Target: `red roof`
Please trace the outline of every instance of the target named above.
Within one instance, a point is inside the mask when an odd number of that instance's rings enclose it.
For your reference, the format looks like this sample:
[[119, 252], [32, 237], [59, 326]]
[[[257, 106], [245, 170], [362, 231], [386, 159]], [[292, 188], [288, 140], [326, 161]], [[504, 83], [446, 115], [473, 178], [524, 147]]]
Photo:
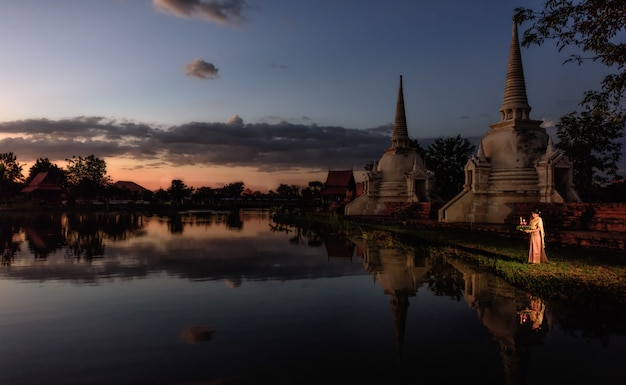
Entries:
[[325, 186], [330, 187], [346, 187], [353, 183], [353, 170], [329, 170]]
[[113, 186], [120, 189], [126, 189], [132, 192], [137, 192], [150, 191], [145, 188], [133, 182], [129, 181], [117, 181], [119, 182], [115, 182]]
[[329, 170], [326, 182], [321, 192], [322, 195], [327, 196], [342, 196], [346, 198], [350, 198], [354, 195], [355, 183], [353, 172], [352, 170]]
[[21, 192], [26, 193], [32, 192], [37, 190], [38, 191], [63, 191], [62, 187], [54, 183], [50, 182], [46, 180], [48, 176], [48, 172], [39, 172], [33, 179], [28, 186], [21, 190]]

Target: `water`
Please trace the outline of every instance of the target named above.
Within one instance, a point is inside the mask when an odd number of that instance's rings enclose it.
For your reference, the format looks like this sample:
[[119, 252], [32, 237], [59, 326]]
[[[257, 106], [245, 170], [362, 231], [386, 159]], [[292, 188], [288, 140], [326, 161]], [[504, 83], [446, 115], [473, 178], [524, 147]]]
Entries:
[[3, 262], [0, 271], [0, 385], [43, 384], [393, 384], [418, 384], [434, 378], [439, 383], [476, 382], [487, 384], [624, 384], [625, 330], [614, 327], [615, 321], [577, 313], [565, 304], [549, 304], [456, 260], [430, 257], [427, 252], [415, 252], [273, 226], [266, 211], [186, 213], [176, 217], [117, 215], [1, 215], [0, 228]]

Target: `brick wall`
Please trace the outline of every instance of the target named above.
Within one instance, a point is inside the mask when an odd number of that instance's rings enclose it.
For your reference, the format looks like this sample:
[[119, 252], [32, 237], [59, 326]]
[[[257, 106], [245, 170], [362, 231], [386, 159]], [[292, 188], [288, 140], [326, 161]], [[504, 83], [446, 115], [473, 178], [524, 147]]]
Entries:
[[408, 204], [404, 202], [384, 202], [385, 207], [381, 214], [382, 216], [395, 217], [402, 219], [428, 219], [431, 214], [431, 202], [417, 202]]
[[545, 222], [550, 224], [550, 227], [556, 230], [569, 231], [598, 231], [620, 233], [626, 234], [626, 203], [565, 203], [561, 204], [516, 204], [512, 213], [507, 219], [507, 223], [513, 225], [518, 223], [520, 216], [528, 219], [532, 210], [537, 207], [542, 211], [541, 215]]

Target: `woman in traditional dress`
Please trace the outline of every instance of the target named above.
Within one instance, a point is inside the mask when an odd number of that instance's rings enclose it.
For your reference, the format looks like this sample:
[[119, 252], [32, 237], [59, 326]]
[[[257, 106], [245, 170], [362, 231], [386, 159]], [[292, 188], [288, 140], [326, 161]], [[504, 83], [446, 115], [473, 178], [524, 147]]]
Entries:
[[528, 262], [534, 264], [548, 261], [545, 251], [545, 232], [542, 218], [540, 216], [540, 209], [536, 209], [531, 212], [531, 218], [529, 222], [530, 230], [525, 230], [525, 232], [529, 233], [530, 242], [529, 249]]

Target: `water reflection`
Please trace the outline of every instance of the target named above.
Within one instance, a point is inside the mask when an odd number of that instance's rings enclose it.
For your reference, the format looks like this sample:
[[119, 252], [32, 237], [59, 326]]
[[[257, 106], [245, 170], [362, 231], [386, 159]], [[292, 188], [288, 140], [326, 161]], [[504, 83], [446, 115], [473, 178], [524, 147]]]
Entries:
[[418, 290], [427, 288], [440, 296], [445, 296], [459, 300], [463, 298], [471, 308], [476, 310], [480, 322], [486, 328], [493, 339], [499, 343], [506, 384], [524, 384], [532, 346], [540, 346], [549, 329], [546, 305], [541, 299], [513, 287], [494, 276], [480, 271], [470, 265], [458, 260], [442, 258], [431, 258], [427, 249], [420, 250], [385, 247], [376, 242], [364, 242], [355, 240], [359, 245], [358, 250], [363, 259], [365, 268], [381, 286], [385, 294], [389, 296], [393, 320], [398, 357], [401, 365], [409, 302], [409, 298], [415, 296]]
[[[546, 302], [472, 266], [425, 245], [409, 247], [319, 233], [307, 229], [271, 223], [267, 212], [229, 212], [180, 213], [167, 217], [127, 214], [50, 214], [1, 216], [0, 225], [4, 267], [0, 271], [0, 285], [13, 294], [52, 281], [63, 290], [61, 299], [56, 290], [38, 290], [29, 298], [6, 297], [0, 308], [0, 353], [11, 359], [0, 361], [0, 383], [13, 375], [22, 380], [9, 383], [34, 383], [60, 375], [81, 376], [63, 363], [55, 363], [54, 357], [70, 354], [68, 363], [86, 354], [102, 358], [84, 370], [96, 373], [102, 367], [125, 368], [113, 383], [142, 383], [124, 380], [149, 371], [153, 384], [229, 383], [234, 384], [261, 383], [269, 377], [274, 383], [375, 383], [415, 383], [436, 373], [441, 382], [480, 380], [486, 383], [533, 384], [572, 379], [595, 379], [602, 383], [615, 383], [624, 373], [619, 362], [623, 357], [625, 338], [619, 322], [597, 316], [595, 320], [581, 319], [569, 304]], [[586, 372], [571, 375], [554, 363], [542, 364], [544, 356], [564, 356], [564, 348], [581, 357], [579, 362], [568, 364]], [[54, 330], [62, 344], [48, 344], [28, 338], [39, 330]], [[578, 343], [577, 333], [592, 341], [600, 337], [604, 350], [588, 352], [589, 342]], [[24, 368], [37, 356], [40, 371], [32, 374]], [[169, 365], [187, 371], [184, 379], [166, 369]], [[102, 342], [85, 344], [96, 331], [102, 334]], [[80, 344], [79, 353], [65, 352], [65, 344]], [[80, 299], [96, 295], [99, 299], [87, 305]], [[110, 383], [94, 373], [93, 384]], [[118, 330], [131, 330], [115, 341]], [[142, 278], [140, 285], [126, 283], [134, 278]], [[60, 310], [47, 304], [61, 302]], [[118, 362], [122, 353], [129, 362]], [[76, 377], [67, 383], [81, 383]], [[328, 372], [337, 372], [330, 381]]]
[[[105, 256], [105, 243], [123, 241], [144, 235], [144, 222], [153, 219], [151, 215], [127, 213], [79, 213], [37, 212], [28, 214], [8, 212], [0, 216], [0, 247], [3, 265], [10, 265], [19, 254], [25, 242], [28, 250], [36, 259], [43, 260], [63, 249], [66, 258], [89, 261]], [[243, 211], [226, 212], [222, 211], [174, 213], [166, 217], [156, 217], [156, 220], [166, 223], [170, 234], [183, 234], [185, 227], [193, 226], [222, 224], [229, 229], [241, 229], [243, 225]]]
[[[546, 304], [539, 298], [510, 286], [494, 276], [481, 272], [459, 260], [449, 260], [450, 264], [459, 272], [463, 273], [465, 299], [470, 307], [476, 310], [480, 321], [488, 330], [491, 336], [499, 345], [507, 384], [526, 384], [526, 373], [530, 359], [530, 354], [533, 346], [541, 346], [550, 328], [547, 323], [549, 316], [546, 312]], [[540, 315], [537, 310], [541, 311]]]

